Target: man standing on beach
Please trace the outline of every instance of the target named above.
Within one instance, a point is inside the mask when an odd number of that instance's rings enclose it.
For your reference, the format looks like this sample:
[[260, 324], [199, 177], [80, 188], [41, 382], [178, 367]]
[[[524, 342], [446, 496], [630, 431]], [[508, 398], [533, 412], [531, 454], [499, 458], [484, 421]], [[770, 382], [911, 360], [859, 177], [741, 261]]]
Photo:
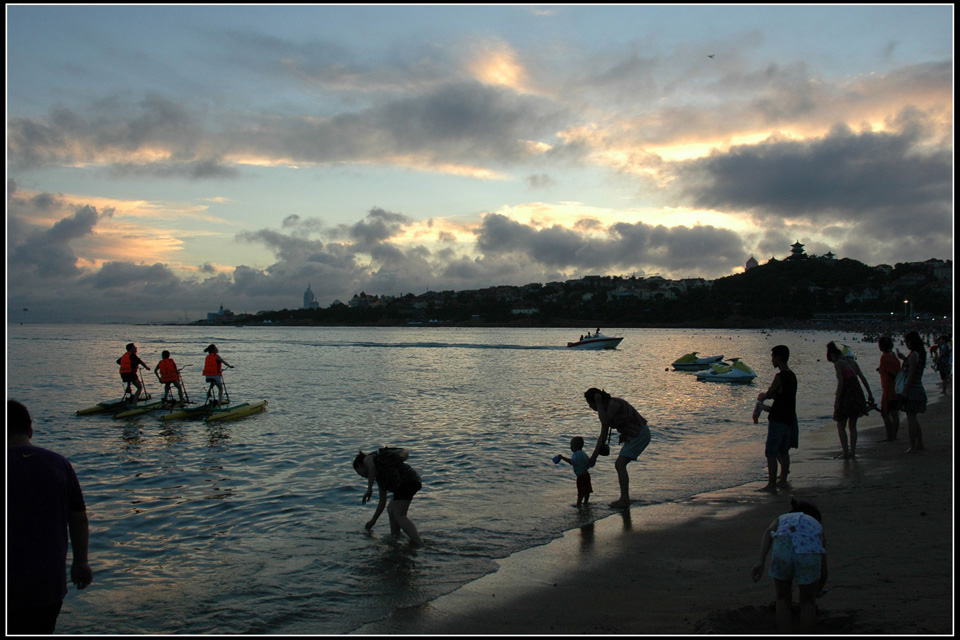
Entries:
[[[768, 484], [759, 490], [777, 494], [777, 487], [786, 485], [790, 467], [789, 448], [798, 446], [798, 429], [796, 409], [797, 379], [795, 373], [788, 367], [789, 349], [784, 345], [776, 345], [771, 351], [772, 365], [779, 370], [768, 390], [764, 395], [764, 400], [773, 400], [773, 405], [769, 407], [761, 402], [757, 402], [757, 408], [769, 412], [767, 437], [765, 447], [765, 454], [768, 465]], [[780, 468], [780, 474], [778, 479], [778, 463]]]
[[73, 553], [73, 561], [70, 572], [72, 581], [80, 590], [89, 585], [93, 576], [88, 560], [89, 527], [82, 490], [74, 470], [67, 459], [52, 451], [31, 445], [33, 434], [31, 417], [25, 405], [8, 399], [7, 420], [8, 435], [7, 486], [7, 631], [12, 634], [53, 634], [66, 592], [66, 558], [69, 540]]
[[609, 506], [620, 509], [630, 507], [629, 486], [629, 478], [626, 465], [637, 458], [650, 442], [651, 436], [647, 421], [626, 401], [621, 398], [615, 398], [603, 390], [592, 388], [583, 393], [590, 408], [597, 412], [602, 425], [600, 434], [594, 451], [590, 458], [590, 467], [594, 466], [598, 456], [606, 444], [611, 427], [620, 433], [620, 441], [624, 443], [615, 463], [620, 489], [620, 498]]

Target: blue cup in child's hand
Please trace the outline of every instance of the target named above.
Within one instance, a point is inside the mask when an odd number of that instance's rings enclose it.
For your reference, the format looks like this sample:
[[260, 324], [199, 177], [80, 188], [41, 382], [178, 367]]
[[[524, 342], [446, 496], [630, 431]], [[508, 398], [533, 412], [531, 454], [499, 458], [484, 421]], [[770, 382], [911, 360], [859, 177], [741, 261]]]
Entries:
[[557, 464], [561, 461], [561, 457], [560, 455], [556, 455], [553, 459], [553, 461], [556, 465]]

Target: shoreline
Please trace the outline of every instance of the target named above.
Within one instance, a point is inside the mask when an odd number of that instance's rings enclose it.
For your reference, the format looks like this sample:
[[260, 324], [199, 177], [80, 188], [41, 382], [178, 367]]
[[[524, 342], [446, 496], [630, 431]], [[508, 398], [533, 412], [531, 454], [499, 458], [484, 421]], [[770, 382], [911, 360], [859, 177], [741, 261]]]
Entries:
[[[749, 577], [764, 529], [778, 515], [789, 510], [790, 496], [811, 500], [823, 511], [830, 573], [824, 596], [818, 600], [817, 632], [845, 634], [950, 634], [953, 630], [953, 401], [933, 390], [927, 412], [919, 416], [927, 451], [908, 454], [904, 414], [898, 442], [878, 442], [885, 434], [878, 412], [861, 419], [857, 459], [847, 461], [832, 458], [839, 448], [834, 422], [805, 435], [792, 455], [790, 486], [776, 496], [756, 491], [767, 481], [761, 475], [763, 441], [758, 437], [758, 480], [741, 486], [704, 493], [673, 502], [635, 507], [563, 534], [561, 538], [496, 561], [499, 569], [425, 604], [402, 609], [350, 632], [362, 635], [397, 634], [490, 634], [776, 634], [773, 580], [766, 576], [755, 584]], [[642, 493], [643, 474], [656, 471], [640, 468], [632, 474], [634, 495]]]

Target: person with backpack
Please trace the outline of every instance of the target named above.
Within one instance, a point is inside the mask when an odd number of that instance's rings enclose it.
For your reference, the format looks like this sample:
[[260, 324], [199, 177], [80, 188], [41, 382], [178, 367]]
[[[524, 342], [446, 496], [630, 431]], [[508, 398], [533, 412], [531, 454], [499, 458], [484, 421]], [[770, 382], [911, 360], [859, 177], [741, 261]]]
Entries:
[[[353, 462], [353, 467], [358, 474], [368, 480], [367, 490], [362, 499], [362, 505], [372, 498], [373, 484], [377, 483], [379, 490], [379, 502], [373, 517], [365, 526], [366, 531], [371, 531], [386, 507], [392, 535], [399, 536], [402, 530], [410, 537], [412, 543], [417, 546], [422, 546], [423, 542], [415, 525], [407, 514], [412, 498], [422, 487], [420, 474], [405, 462], [410, 457], [405, 448], [380, 448], [377, 452], [366, 454], [361, 450]], [[388, 494], [393, 492], [393, 500], [387, 505]]]

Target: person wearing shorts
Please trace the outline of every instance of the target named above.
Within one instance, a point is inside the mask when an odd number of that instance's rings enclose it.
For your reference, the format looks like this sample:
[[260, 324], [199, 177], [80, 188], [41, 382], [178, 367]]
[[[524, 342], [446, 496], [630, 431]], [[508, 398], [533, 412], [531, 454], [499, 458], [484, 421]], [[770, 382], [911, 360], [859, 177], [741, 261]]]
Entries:
[[786, 486], [790, 467], [789, 448], [798, 446], [799, 433], [796, 409], [796, 400], [798, 384], [797, 377], [788, 365], [790, 353], [787, 345], [777, 345], [771, 349], [771, 363], [778, 371], [766, 393], [762, 395], [764, 400], [772, 400], [772, 406], [765, 405], [759, 400], [755, 408], [769, 412], [767, 436], [765, 446], [765, 453], [768, 469], [768, 482], [760, 491], [777, 493], [777, 486]]
[[772, 550], [770, 570], [768, 575], [774, 579], [777, 598], [776, 611], [778, 626], [781, 633], [791, 633], [792, 613], [791, 591], [793, 582], [798, 585], [800, 596], [800, 618], [801, 632], [808, 633], [812, 631], [816, 615], [815, 599], [822, 591], [827, 579], [826, 543], [819, 510], [809, 502], [791, 500], [791, 511], [778, 517], [765, 531], [761, 543], [760, 558], [751, 571], [752, 577], [755, 582], [761, 578], [768, 553]]
[[630, 507], [628, 464], [637, 459], [651, 441], [651, 434], [646, 420], [625, 399], [612, 397], [609, 393], [597, 388], [590, 388], [583, 395], [592, 410], [597, 411], [601, 424], [601, 431], [594, 451], [590, 458], [590, 467], [594, 466], [598, 457], [604, 449], [612, 429], [618, 431], [622, 445], [615, 464], [620, 490], [620, 498], [609, 506], [621, 509]]
[[[366, 454], [361, 451], [353, 462], [353, 467], [358, 474], [368, 480], [368, 488], [362, 500], [363, 505], [372, 497], [374, 481], [379, 487], [379, 502], [373, 518], [364, 525], [367, 531], [371, 530], [384, 510], [387, 510], [392, 534], [398, 537], [401, 531], [407, 533], [414, 545], [421, 546], [423, 542], [415, 525], [407, 514], [411, 502], [414, 496], [422, 487], [422, 482], [418, 472], [404, 462], [409, 455], [405, 449], [380, 448], [376, 453]], [[393, 499], [387, 507], [388, 495], [393, 492]]]

